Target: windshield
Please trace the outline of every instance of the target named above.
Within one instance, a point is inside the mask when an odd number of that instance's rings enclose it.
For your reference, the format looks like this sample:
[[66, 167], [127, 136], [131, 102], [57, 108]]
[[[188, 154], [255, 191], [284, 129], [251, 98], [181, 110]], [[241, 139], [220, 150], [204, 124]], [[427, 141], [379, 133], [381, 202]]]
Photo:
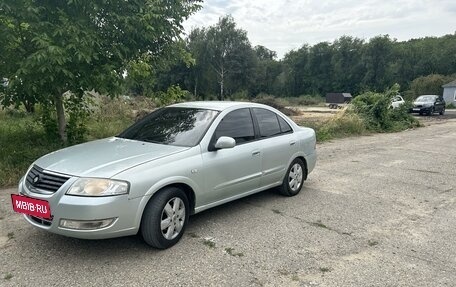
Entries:
[[435, 100], [436, 98], [436, 96], [430, 95], [426, 95], [418, 97], [415, 101], [418, 102], [431, 102]]
[[198, 144], [207, 129], [217, 115], [218, 111], [204, 109], [188, 108], [167, 107], [155, 111], [140, 121], [134, 124], [124, 131], [118, 137], [135, 140], [163, 144], [167, 144], [179, 146], [194, 146]]

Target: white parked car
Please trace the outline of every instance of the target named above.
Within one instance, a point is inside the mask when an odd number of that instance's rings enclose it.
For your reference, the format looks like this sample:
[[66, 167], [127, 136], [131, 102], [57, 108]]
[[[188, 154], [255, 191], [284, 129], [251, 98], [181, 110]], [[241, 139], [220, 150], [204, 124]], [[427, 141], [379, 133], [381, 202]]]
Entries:
[[401, 95], [397, 95], [393, 97], [391, 101], [391, 107], [393, 108], [397, 108], [404, 104], [405, 102]]
[[133, 235], [139, 232], [150, 246], [162, 249], [176, 244], [182, 236], [191, 214], [277, 186], [284, 196], [293, 196], [299, 193], [305, 180], [316, 164], [316, 137], [313, 129], [299, 126], [279, 111], [261, 104], [234, 102], [190, 102], [177, 104], [156, 110], [117, 136], [69, 147], [44, 156], [34, 162], [20, 181], [18, 195], [12, 195], [13, 210], [24, 214], [25, 219], [34, 226], [47, 231], [67, 236], [88, 239], [106, 238]]

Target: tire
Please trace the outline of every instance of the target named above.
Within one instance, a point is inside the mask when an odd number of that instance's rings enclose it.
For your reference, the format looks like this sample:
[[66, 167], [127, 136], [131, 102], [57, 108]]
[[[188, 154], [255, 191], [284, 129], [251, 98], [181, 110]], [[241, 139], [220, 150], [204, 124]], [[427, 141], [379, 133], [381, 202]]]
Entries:
[[428, 112], [428, 116], [432, 116], [434, 112], [434, 107], [431, 107]]
[[176, 244], [182, 236], [185, 230], [189, 216], [189, 204], [187, 196], [181, 189], [174, 187], [167, 187], [158, 192], [147, 204], [141, 220], [141, 233], [144, 240], [148, 245], [158, 249], [166, 249]]
[[439, 114], [442, 115], [446, 114], [445, 113], [445, 108], [443, 108], [440, 112]]
[[282, 184], [279, 188], [280, 193], [285, 196], [294, 196], [298, 194], [301, 190], [305, 179], [307, 175], [307, 171], [305, 167], [304, 163], [300, 158], [296, 158], [290, 165], [287, 171]]

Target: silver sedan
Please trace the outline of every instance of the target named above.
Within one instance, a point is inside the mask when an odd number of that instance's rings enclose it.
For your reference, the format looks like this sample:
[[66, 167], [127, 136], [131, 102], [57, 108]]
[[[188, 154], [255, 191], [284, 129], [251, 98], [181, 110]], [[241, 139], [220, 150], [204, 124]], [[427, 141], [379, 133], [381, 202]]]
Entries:
[[299, 193], [307, 176], [314, 168], [316, 161], [316, 137], [313, 129], [298, 126], [282, 113], [268, 106], [250, 103], [232, 102], [190, 102], [177, 104], [156, 110], [117, 136], [70, 147], [45, 155], [33, 163], [19, 183], [19, 194], [12, 196], [13, 210], [24, 214], [24, 218], [31, 224], [47, 231], [76, 238], [97, 239], [141, 234], [146, 243], [156, 248], [164, 249], [176, 244], [182, 236], [191, 214], [274, 187], [285, 196], [293, 196]]

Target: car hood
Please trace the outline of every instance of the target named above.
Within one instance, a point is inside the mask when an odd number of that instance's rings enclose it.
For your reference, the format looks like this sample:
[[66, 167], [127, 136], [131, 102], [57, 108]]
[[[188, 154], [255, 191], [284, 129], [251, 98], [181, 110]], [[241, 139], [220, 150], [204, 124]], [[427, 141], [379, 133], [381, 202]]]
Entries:
[[428, 105], [432, 105], [435, 103], [431, 101], [414, 101], [413, 104], [416, 105], [426, 105], [424, 104]]
[[74, 176], [102, 177], [109, 178], [129, 168], [160, 158], [189, 149], [188, 147], [183, 147], [150, 143], [113, 137], [77, 145], [56, 151], [46, 155], [37, 160], [35, 164], [44, 169]]

